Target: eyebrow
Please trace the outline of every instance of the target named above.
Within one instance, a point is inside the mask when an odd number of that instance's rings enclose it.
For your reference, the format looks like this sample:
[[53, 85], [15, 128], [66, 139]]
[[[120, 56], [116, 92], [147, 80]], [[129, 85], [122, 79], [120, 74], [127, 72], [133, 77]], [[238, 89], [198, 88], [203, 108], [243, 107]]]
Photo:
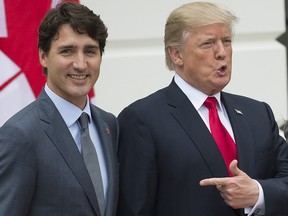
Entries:
[[[74, 45], [64, 45], [59, 47], [58, 46], [58, 50], [67, 49], [72, 49], [78, 47]], [[101, 48], [97, 45], [86, 45], [85, 44], [84, 49], [98, 49]]]
[[91, 49], [97, 49], [101, 48], [97, 45], [85, 45], [84, 48], [87, 49], [87, 48], [89, 49], [93, 48]]
[[70, 49], [76, 47], [72, 45], [64, 45], [59, 47], [58, 46], [58, 50], [65, 49]]

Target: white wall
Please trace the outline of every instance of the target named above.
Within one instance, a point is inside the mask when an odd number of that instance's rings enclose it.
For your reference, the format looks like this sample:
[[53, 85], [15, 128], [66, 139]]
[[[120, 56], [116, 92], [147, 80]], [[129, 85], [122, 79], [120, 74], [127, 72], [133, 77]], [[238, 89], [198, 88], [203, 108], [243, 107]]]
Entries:
[[[145, 96], [169, 84], [174, 73], [169, 71], [165, 67], [163, 40], [164, 25], [169, 14], [172, 10], [189, 1], [179, 0], [147, 0], [143, 1], [127, 0], [107, 0], [103, 1], [97, 0], [82, 0], [81, 2], [89, 7], [99, 14], [107, 26], [109, 31], [108, 44], [104, 55], [100, 77], [96, 84], [96, 104], [101, 107], [117, 115], [126, 106], [135, 100]], [[285, 31], [285, 17], [284, 0], [255, 0], [251, 1], [245, 0], [219, 0], [214, 2], [224, 5], [235, 13], [240, 19], [235, 28], [236, 37], [234, 42], [233, 69], [232, 80], [225, 90], [231, 92], [240, 94], [264, 101], [271, 105], [278, 123], [282, 123], [287, 117], [286, 48], [279, 43], [275, 39]]]

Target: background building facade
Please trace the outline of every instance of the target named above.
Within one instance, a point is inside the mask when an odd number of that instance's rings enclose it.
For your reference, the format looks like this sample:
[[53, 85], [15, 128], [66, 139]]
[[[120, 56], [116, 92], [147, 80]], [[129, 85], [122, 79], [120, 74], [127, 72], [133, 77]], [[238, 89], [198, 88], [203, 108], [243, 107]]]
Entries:
[[[95, 12], [100, 14], [107, 26], [109, 31], [108, 44], [104, 55], [100, 77], [96, 86], [96, 102], [99, 106], [112, 112], [117, 115], [123, 108], [133, 101], [169, 84], [174, 73], [167, 70], [165, 66], [163, 37], [165, 22], [170, 12], [177, 7], [191, 1], [179, 0], [147, 0], [143, 1], [125, 0], [121, 1], [109, 0], [102, 1], [88, 0], [80, 1], [92, 8]], [[287, 118], [287, 80], [286, 47], [276, 39], [285, 33], [285, 0], [272, 1], [268, 0], [237, 0], [233, 1], [225, 0], [217, 0], [216, 2], [226, 7], [234, 13], [239, 19], [235, 26], [235, 39], [233, 43], [233, 69], [231, 82], [224, 90], [230, 92], [242, 94], [268, 103], [272, 108], [275, 114], [277, 122], [281, 125]]]

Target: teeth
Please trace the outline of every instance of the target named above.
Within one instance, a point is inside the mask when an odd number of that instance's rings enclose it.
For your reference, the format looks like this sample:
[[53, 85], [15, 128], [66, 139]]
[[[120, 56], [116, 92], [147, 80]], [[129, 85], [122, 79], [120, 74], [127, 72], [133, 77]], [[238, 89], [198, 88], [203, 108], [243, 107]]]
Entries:
[[70, 75], [71, 78], [75, 79], [82, 80], [86, 78], [86, 75]]

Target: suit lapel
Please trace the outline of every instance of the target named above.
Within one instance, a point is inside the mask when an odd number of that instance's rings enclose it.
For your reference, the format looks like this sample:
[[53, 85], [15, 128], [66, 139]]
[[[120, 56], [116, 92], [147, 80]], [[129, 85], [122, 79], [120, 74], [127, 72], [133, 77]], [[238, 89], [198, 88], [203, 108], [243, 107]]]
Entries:
[[60, 114], [56, 108], [53, 103], [43, 90], [38, 100], [40, 120], [44, 121], [44, 129], [47, 135], [58, 150], [82, 187], [86, 194], [97, 215], [100, 215], [100, 212], [95, 192], [88, 172], [83, 161], [80, 153], [70, 132]]
[[205, 161], [213, 176], [218, 177], [228, 176], [228, 174], [224, 161], [220, 152], [210, 132], [200, 116], [197, 111], [183, 92], [179, 88], [173, 80], [170, 85], [167, 89], [168, 106], [170, 106], [170, 111], [172, 115], [182, 127], [186, 132], [191, 139], [193, 144], [196, 146]]
[[239, 104], [234, 100], [226, 93], [222, 92], [222, 100], [230, 120], [231, 125], [233, 130], [235, 140], [237, 148], [238, 160], [238, 166], [251, 177], [253, 178], [254, 174], [253, 168], [255, 164], [255, 153], [253, 135], [251, 132], [252, 131], [247, 121], [247, 117], [240, 104]]

